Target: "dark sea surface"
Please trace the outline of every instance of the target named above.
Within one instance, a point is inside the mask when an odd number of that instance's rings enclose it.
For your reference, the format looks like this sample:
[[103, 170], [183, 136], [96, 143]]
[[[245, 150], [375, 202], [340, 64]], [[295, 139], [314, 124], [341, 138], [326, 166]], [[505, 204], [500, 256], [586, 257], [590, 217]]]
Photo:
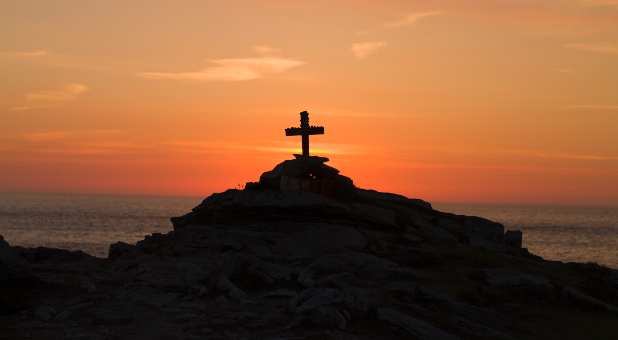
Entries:
[[[42, 246], [81, 250], [97, 256], [106, 256], [109, 244], [118, 241], [133, 243], [142, 239], [145, 235], [156, 232], [164, 233], [172, 229], [169, 218], [187, 213], [203, 199], [198, 198], [150, 197], [61, 194], [16, 194], [0, 193], [0, 234], [11, 244], [31, 247]], [[584, 262], [594, 262], [618, 268], [618, 207], [588, 207], [533, 205], [444, 204], [433, 204], [439, 210], [461, 214], [481, 216], [503, 223], [508, 229], [519, 229], [524, 231], [524, 244], [531, 252], [553, 260]]]
[[0, 193], [0, 234], [12, 245], [20, 245], [29, 247], [42, 246], [82, 250], [96, 256], [107, 256], [109, 244], [119, 241], [134, 243], [144, 238], [145, 235], [157, 232], [165, 233], [173, 229], [169, 217], [183, 215], [201, 202], [200, 198], [155, 197], [67, 194], [14, 194]]

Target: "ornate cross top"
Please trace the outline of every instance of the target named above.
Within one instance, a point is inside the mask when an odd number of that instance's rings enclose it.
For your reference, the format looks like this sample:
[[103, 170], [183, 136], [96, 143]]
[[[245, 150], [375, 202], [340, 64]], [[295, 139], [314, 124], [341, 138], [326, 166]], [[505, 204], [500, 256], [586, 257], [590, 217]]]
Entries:
[[324, 127], [316, 126], [309, 126], [309, 114], [306, 110], [300, 113], [300, 127], [285, 128], [286, 136], [295, 136], [299, 135], [302, 136], [302, 157], [309, 157], [309, 135], [324, 134]]

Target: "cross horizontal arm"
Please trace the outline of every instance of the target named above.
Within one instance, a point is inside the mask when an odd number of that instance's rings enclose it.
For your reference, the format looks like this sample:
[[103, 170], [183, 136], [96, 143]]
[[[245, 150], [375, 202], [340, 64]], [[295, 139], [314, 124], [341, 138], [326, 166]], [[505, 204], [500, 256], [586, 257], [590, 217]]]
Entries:
[[306, 128], [302, 128], [294, 127], [285, 129], [286, 135], [286, 136], [307, 135], [311, 135], [324, 134], [324, 127], [310, 126], [312, 127]]

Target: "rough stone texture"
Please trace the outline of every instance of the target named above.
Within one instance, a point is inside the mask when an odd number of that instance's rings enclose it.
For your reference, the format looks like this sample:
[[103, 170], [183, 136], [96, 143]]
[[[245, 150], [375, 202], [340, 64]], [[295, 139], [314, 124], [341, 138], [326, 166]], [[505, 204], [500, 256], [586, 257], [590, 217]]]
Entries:
[[585, 308], [589, 308], [595, 310], [600, 310], [610, 312], [618, 316], [618, 307], [604, 302], [600, 300], [583, 293], [577, 289], [572, 287], [567, 287], [563, 289], [562, 293], [565, 298]]
[[499, 289], [503, 289], [510, 292], [517, 292], [524, 293], [529, 296], [535, 296], [543, 298], [547, 298], [552, 292], [554, 288], [550, 281], [541, 275], [536, 275], [501, 269], [484, 270], [486, 283], [490, 286]]
[[522, 247], [523, 237], [523, 232], [519, 230], [507, 230], [504, 236], [504, 240], [506, 244], [513, 247], [520, 248]]
[[108, 257], [111, 259], [115, 259], [124, 256], [133, 252], [135, 248], [131, 245], [124, 242], [117, 242], [112, 244], [111, 244], [109, 248]]
[[[336, 185], [322, 179], [341, 175], [318, 159], [308, 167], [321, 177], [308, 177], [297, 159], [276, 167], [244, 190], [231, 190], [210, 196], [187, 215], [173, 219], [174, 229], [166, 234], [152, 234], [133, 245], [120, 242], [111, 245], [108, 259], [97, 259], [83, 253], [44, 248], [27, 249], [10, 246], [0, 239], [0, 339], [447, 339], [611, 339], [617, 333], [618, 272], [596, 265], [544, 261], [512, 243], [500, 224], [480, 218], [454, 215], [433, 210], [428, 202], [391, 194]], [[303, 177], [301, 185], [291, 190], [289, 178]], [[344, 190], [342, 196], [331, 190]]]
[[413, 338], [421, 340], [458, 340], [459, 337], [439, 329], [426, 322], [413, 317], [406, 314], [390, 308], [379, 308], [377, 311], [377, 316], [378, 320], [386, 321], [403, 329], [410, 334]]

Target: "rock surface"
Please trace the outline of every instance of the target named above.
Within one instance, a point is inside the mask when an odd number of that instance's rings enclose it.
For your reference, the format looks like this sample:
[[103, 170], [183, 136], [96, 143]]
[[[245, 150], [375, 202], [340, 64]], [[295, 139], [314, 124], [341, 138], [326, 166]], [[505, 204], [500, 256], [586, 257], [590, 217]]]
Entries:
[[506, 233], [502, 225], [479, 217], [458, 216], [433, 210], [430, 204], [421, 200], [356, 188], [351, 180], [317, 158], [299, 159], [284, 162], [244, 188], [211, 195], [185, 216], [172, 218], [174, 230], [166, 234], [153, 234], [134, 245], [121, 242], [111, 245], [108, 259], [98, 259], [83, 253], [45, 248], [26, 249], [10, 246], [0, 238], [0, 339], [420, 339], [611, 339], [618, 330], [618, 272], [596, 265], [545, 261], [521, 248], [521, 234]]

